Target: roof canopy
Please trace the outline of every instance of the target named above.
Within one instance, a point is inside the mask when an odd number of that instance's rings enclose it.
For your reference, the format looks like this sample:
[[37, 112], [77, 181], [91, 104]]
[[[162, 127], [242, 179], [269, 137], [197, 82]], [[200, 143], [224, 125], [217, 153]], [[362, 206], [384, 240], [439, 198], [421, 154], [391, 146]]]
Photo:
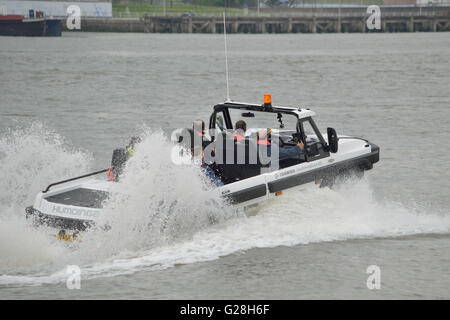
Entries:
[[217, 112], [226, 109], [236, 109], [261, 112], [276, 113], [288, 114], [295, 115], [298, 119], [303, 118], [315, 116], [315, 112], [308, 109], [295, 108], [291, 107], [273, 106], [270, 104], [260, 104], [262, 105], [237, 102], [233, 102], [227, 101], [227, 102], [220, 104], [214, 106], [214, 110]]

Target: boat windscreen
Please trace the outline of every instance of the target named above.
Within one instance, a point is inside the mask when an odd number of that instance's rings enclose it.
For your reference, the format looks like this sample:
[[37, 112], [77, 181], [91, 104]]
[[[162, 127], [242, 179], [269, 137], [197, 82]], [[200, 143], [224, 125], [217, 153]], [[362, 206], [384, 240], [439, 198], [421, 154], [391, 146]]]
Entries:
[[287, 114], [275, 113], [261, 112], [255, 111], [249, 112], [237, 109], [231, 109], [230, 107], [229, 111], [231, 120], [233, 125], [233, 130], [237, 121], [241, 120], [245, 121], [248, 129], [265, 129], [269, 128], [282, 131], [287, 130], [291, 130], [296, 131], [297, 117], [293, 115]]

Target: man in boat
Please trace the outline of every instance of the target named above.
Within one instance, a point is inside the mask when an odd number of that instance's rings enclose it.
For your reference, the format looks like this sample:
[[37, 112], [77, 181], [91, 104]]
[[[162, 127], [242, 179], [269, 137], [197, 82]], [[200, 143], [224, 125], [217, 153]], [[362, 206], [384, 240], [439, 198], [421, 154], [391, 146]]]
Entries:
[[[285, 147], [281, 147], [277, 145], [278, 151], [278, 160], [282, 161], [283, 160], [289, 160], [287, 159], [296, 160], [302, 160], [304, 157], [304, 144], [300, 139], [295, 146]], [[260, 130], [257, 133], [257, 138], [258, 152], [260, 157], [266, 155], [271, 160], [272, 154], [272, 149], [271, 128]]]
[[129, 155], [129, 156], [133, 156], [134, 152], [134, 149], [137, 143], [139, 143], [141, 141], [139, 137], [134, 136], [134, 137], [131, 138], [130, 142], [125, 148]]
[[245, 138], [245, 133], [247, 129], [246, 121], [240, 120], [236, 122], [235, 127], [235, 132], [233, 135], [237, 142], [241, 142], [240, 141]]
[[130, 140], [129, 144], [124, 148], [118, 148], [113, 151], [112, 162], [111, 161], [112, 172], [108, 172], [108, 179], [112, 181], [118, 181], [119, 177], [123, 170], [123, 168], [127, 160], [134, 155], [134, 149], [137, 143], [138, 143], [142, 140], [138, 137], [134, 136]]
[[205, 137], [205, 124], [203, 120], [198, 119], [194, 121], [193, 126], [193, 130], [196, 135], [201, 137]]
[[205, 133], [205, 124], [203, 120], [198, 119], [194, 121], [192, 129], [193, 129], [193, 133], [191, 141], [191, 148], [196, 146], [197, 145], [201, 145], [204, 149], [211, 142], [210, 138], [207, 137]]

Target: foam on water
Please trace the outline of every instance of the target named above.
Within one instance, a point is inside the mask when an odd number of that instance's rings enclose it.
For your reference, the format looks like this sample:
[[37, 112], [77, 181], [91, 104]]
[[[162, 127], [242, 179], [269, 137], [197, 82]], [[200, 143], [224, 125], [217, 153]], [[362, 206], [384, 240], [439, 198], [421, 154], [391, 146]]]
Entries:
[[73, 176], [80, 173], [88, 171], [92, 157], [84, 151], [69, 149], [62, 138], [53, 131], [46, 128], [41, 124], [36, 122], [25, 128], [10, 129], [0, 136], [0, 262], [0, 273], [13, 270], [17, 272], [26, 272], [26, 270], [39, 270], [41, 266], [53, 263], [61, 253], [61, 248], [54, 245], [54, 239], [48, 237], [46, 230], [34, 230], [25, 219], [24, 211], [25, 207], [32, 204], [37, 193], [51, 182]]
[[[85, 172], [88, 165], [85, 154], [65, 148], [56, 134], [45, 135], [46, 130], [39, 126], [28, 130], [11, 132], [0, 140], [1, 174], [8, 178], [2, 182], [2, 190], [7, 190], [0, 201], [0, 285], [34, 285], [66, 281], [65, 267], [72, 263], [81, 266], [83, 279], [113, 276], [147, 270], [166, 268], [176, 265], [212, 260], [232, 253], [259, 247], [291, 246], [315, 242], [434, 233], [448, 234], [450, 230], [450, 215], [417, 208], [415, 205], [376, 199], [368, 178], [343, 184], [334, 190], [317, 188], [300, 192], [293, 190], [287, 191], [278, 199], [262, 206], [257, 215], [249, 217], [235, 214], [219, 199], [196, 166], [177, 166], [170, 161], [172, 146], [160, 131], [144, 130], [142, 142], [137, 146], [135, 154], [128, 163], [121, 181], [113, 186], [113, 198], [106, 203], [98, 225], [108, 224], [111, 230], [97, 230], [84, 234], [82, 243], [73, 248], [68, 248], [48, 236], [50, 231], [45, 229], [32, 230], [23, 220], [23, 209], [40, 189], [56, 176], [62, 177], [69, 173]], [[7, 153], [13, 148], [18, 154], [18, 160]], [[24, 238], [20, 236], [24, 231], [30, 236]], [[21, 168], [27, 168], [28, 173], [23, 173]], [[28, 177], [32, 177], [32, 184], [28, 183]]]
[[160, 130], [155, 132], [145, 128], [142, 139], [135, 149], [134, 156], [130, 158], [118, 183], [113, 185], [110, 198], [106, 203], [102, 214], [98, 221], [98, 225], [108, 225], [108, 230], [87, 234], [88, 240], [94, 240], [109, 256], [125, 252], [151, 249], [187, 239], [197, 232], [211, 225], [228, 219], [234, 215], [228, 206], [223, 202], [218, 193], [213, 191], [212, 187], [198, 166], [190, 164], [184, 165], [176, 165], [170, 160], [173, 146]]
[[93, 157], [85, 152], [67, 147], [67, 144], [62, 137], [52, 130], [45, 128], [40, 122], [35, 122], [26, 128], [22, 128], [10, 129], [0, 136], [0, 172], [3, 179], [0, 179], [0, 188], [3, 192], [0, 193], [0, 203], [2, 210], [2, 217], [4, 217], [4, 211], [6, 207], [22, 206], [24, 202], [31, 204], [37, 192], [47, 185], [50, 182], [63, 178], [72, 176], [88, 170]]

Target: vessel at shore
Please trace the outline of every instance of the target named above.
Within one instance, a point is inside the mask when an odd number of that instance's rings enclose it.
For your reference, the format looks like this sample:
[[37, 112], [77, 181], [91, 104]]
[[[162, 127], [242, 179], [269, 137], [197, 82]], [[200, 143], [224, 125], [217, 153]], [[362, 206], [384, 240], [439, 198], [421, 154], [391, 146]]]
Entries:
[[47, 18], [43, 17], [31, 18], [26, 18], [21, 15], [0, 15], [0, 36], [52, 36], [57, 37], [61, 36], [62, 32], [62, 21], [59, 19]]

